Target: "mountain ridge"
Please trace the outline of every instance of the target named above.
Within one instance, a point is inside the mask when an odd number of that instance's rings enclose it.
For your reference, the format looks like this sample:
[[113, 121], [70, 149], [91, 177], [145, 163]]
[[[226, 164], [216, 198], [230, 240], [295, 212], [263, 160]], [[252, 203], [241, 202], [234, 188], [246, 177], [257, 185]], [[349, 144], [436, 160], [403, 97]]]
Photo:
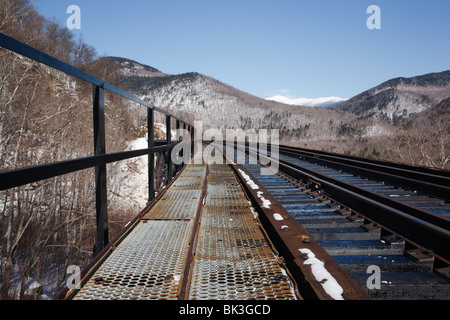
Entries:
[[356, 115], [361, 116], [384, 119], [389, 121], [394, 124], [409, 117], [410, 115], [419, 113], [435, 106], [450, 96], [450, 70], [445, 71], [430, 73], [423, 75], [408, 78], [400, 77], [388, 80], [379, 85], [365, 91], [348, 100], [333, 107], [332, 109], [350, 112]]
[[430, 109], [446, 98], [450, 97], [450, 71], [435, 73], [409, 78], [398, 77], [387, 81], [348, 100], [329, 108], [292, 105], [257, 97], [226, 84], [209, 76], [194, 72], [172, 75], [164, 73], [155, 68], [143, 65], [138, 62], [121, 58], [112, 58], [120, 73], [124, 89], [189, 122], [202, 121], [205, 129], [213, 128], [223, 132], [227, 129], [257, 130], [264, 129], [278, 129], [281, 141], [344, 141], [349, 138], [353, 141], [362, 141], [378, 137], [392, 137], [404, 128], [410, 116], [418, 114], [414, 119], [420, 119], [426, 110]]
[[145, 67], [137, 67], [131, 62], [127, 64], [122, 60], [113, 59], [119, 68], [124, 89], [153, 104], [192, 123], [196, 121], [203, 121], [205, 129], [214, 128], [223, 131], [227, 129], [257, 130], [262, 129], [278, 129], [281, 140], [300, 140], [333, 139], [345, 137], [388, 134], [392, 128], [387, 127], [381, 121], [360, 119], [356, 116], [344, 111], [314, 107], [290, 105], [257, 97], [219, 81], [209, 76], [194, 72], [185, 73], [177, 75], [169, 75], [155, 76], [154, 72], [147, 75], [139, 74], [139, 70], [145, 70]]

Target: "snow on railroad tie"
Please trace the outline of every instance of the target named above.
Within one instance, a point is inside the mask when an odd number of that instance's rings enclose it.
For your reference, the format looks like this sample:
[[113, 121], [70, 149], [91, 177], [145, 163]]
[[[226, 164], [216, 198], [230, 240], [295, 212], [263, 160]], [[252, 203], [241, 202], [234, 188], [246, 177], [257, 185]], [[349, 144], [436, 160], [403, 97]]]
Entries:
[[300, 253], [307, 255], [307, 259], [304, 263], [304, 265], [311, 265], [312, 272], [318, 282], [320, 282], [325, 291], [335, 300], [344, 300], [343, 295], [343, 290], [334, 277], [326, 270], [324, 262], [323, 262], [316, 258], [315, 254], [311, 250], [307, 249], [299, 249]]

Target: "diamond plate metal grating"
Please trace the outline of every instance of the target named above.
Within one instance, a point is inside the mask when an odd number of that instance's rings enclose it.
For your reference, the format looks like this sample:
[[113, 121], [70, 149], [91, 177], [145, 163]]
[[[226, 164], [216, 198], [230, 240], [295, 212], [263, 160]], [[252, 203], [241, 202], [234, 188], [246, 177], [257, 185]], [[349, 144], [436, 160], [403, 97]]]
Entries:
[[193, 230], [193, 219], [196, 214], [206, 173], [206, 166], [190, 164], [156, 204], [147, 213], [141, 221], [117, 247], [76, 295], [74, 300], [153, 300], [178, 299]]
[[130, 234], [111, 254], [90, 279], [76, 295], [73, 300], [152, 300], [177, 299], [180, 283], [186, 261], [189, 240], [192, 230], [192, 223], [188, 221], [142, 221]]
[[203, 300], [291, 300], [296, 298], [288, 281], [288, 277], [275, 260], [241, 260], [237, 261], [229, 260], [196, 260], [194, 267], [194, 273], [196, 276], [193, 280], [190, 291], [190, 299]]
[[[207, 195], [204, 204], [189, 284], [187, 296], [188, 300], [221, 299], [227, 300], [266, 299], [296, 299], [295, 294], [289, 278], [259, 226], [250, 202], [246, 197], [235, 175], [227, 165], [212, 165], [209, 169]], [[149, 211], [139, 223], [100, 266], [74, 298], [76, 300], [150, 300], [179, 299], [184, 276], [194, 228], [195, 215], [202, 195], [201, 191], [206, 177], [206, 165], [194, 165], [190, 164], [154, 206]]]
[[206, 173], [206, 165], [195, 165], [189, 164], [178, 178], [162, 197], [147, 214], [142, 218], [147, 220], [158, 219], [193, 219], [197, 211]]
[[[210, 174], [218, 179], [208, 179], [207, 196], [203, 210], [190, 287], [189, 299], [197, 300], [243, 300], [254, 299], [258, 300], [275, 299], [292, 300], [296, 298], [293, 288], [285, 271], [281, 266], [268, 241], [260, 229], [249, 202], [233, 173], [227, 165], [216, 165], [210, 169]], [[221, 183], [217, 177], [226, 177], [226, 183]], [[232, 176], [235, 181], [230, 183]]]
[[198, 207], [201, 194], [201, 190], [170, 190], [157, 202], [150, 212], [145, 215], [143, 219], [151, 220], [152, 219], [170, 219], [174, 220], [181, 219], [193, 219]]

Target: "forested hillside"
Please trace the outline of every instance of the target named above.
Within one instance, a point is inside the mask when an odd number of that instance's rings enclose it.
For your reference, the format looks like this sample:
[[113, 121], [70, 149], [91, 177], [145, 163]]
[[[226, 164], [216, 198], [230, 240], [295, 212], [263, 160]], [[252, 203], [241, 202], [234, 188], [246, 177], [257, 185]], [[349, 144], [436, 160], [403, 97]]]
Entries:
[[[2, 240], [0, 255], [0, 276], [1, 298], [24, 298], [51, 294], [66, 278], [66, 268], [70, 265], [83, 265], [91, 258], [95, 233], [95, 207], [94, 170], [90, 169], [5, 191], [0, 193], [0, 236]], [[4, 49], [0, 47], [0, 170], [4, 171], [93, 155], [92, 86]], [[98, 58], [94, 48], [77, 39], [65, 28], [40, 16], [26, 0], [1, 0], [0, 5], [0, 32], [4, 33], [70, 64], [104, 79], [109, 82], [118, 84], [114, 70], [115, 66], [102, 63], [93, 63]], [[134, 117], [128, 112], [128, 106], [118, 97], [106, 93], [107, 137], [107, 152], [126, 150], [128, 142], [138, 138]], [[123, 210], [123, 200], [109, 192], [110, 226], [112, 234], [123, 227], [143, 204], [126, 203], [130, 210]], [[112, 179], [114, 171], [121, 171], [134, 170], [126, 163], [108, 167], [109, 187], [114, 191], [116, 184], [126, 185], [127, 181], [116, 181]], [[36, 281], [47, 284], [41, 287]]]
[[450, 71], [443, 71], [445, 72], [434, 73], [408, 78], [398, 78], [389, 80], [356, 96], [351, 99], [336, 106], [334, 108], [338, 110], [342, 110], [351, 112], [359, 116], [370, 117], [374, 117], [387, 120], [393, 123], [397, 123], [402, 120], [406, 119], [411, 115], [419, 113], [437, 105], [443, 100], [450, 97]]
[[[445, 103], [441, 108], [442, 112], [437, 119], [435, 113], [428, 112], [450, 95], [449, 90], [448, 72], [433, 74], [406, 79], [400, 78], [390, 80], [331, 109], [296, 106], [261, 99], [227, 85], [210, 77], [197, 73], [190, 73], [178, 75], [167, 75], [159, 71], [149, 73], [149, 67], [134, 61], [125, 64], [122, 58], [119, 64], [115, 58], [108, 58], [118, 66], [123, 86], [137, 95], [190, 121], [203, 121], [206, 127], [212, 127], [224, 131], [228, 129], [278, 129], [282, 143], [303, 147], [383, 160], [437, 168], [448, 168], [450, 151], [450, 130], [447, 119], [450, 111]], [[432, 125], [433, 121], [443, 124], [438, 126]], [[387, 109], [392, 111], [388, 117]]]
[[190, 121], [202, 121], [205, 128], [214, 128], [224, 131], [228, 129], [241, 129], [245, 130], [274, 129], [279, 130], [281, 141], [310, 141], [322, 139], [360, 138], [389, 135], [392, 130], [389, 124], [377, 119], [362, 118], [347, 112], [332, 110], [316, 107], [294, 106], [267, 100], [254, 96], [207, 76], [195, 72], [176, 75], [163, 74], [157, 70], [153, 73], [148, 72], [152, 68], [130, 60], [126, 63], [121, 59], [112, 57], [106, 58], [118, 66], [121, 76], [121, 81], [124, 88], [166, 110]]

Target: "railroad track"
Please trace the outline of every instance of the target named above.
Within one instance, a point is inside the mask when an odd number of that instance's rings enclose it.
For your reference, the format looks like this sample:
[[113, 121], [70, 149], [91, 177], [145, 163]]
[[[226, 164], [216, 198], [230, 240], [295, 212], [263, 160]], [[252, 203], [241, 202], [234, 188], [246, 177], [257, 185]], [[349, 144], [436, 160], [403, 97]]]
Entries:
[[[389, 166], [385, 163], [364, 162], [360, 159], [339, 159], [328, 154], [317, 154], [280, 146], [279, 170], [276, 175], [266, 176], [260, 174], [261, 164], [241, 164], [245, 171], [271, 193], [274, 198], [295, 218], [334, 259], [343, 268], [375, 299], [450, 299], [450, 230], [449, 225], [450, 205], [448, 201], [449, 174], [425, 169], [418, 170], [404, 166]], [[255, 157], [256, 151], [247, 148], [246, 157]]]
[[[241, 174], [236, 171], [236, 167], [227, 164], [189, 163], [168, 185], [114, 241], [82, 272], [80, 281], [73, 289], [65, 288], [56, 299], [92, 300], [127, 299], [150, 300], [348, 300], [363, 300], [371, 298], [315, 241], [306, 241], [310, 238], [294, 219], [290, 230], [285, 229], [288, 222], [283, 221], [282, 232], [292, 238], [273, 242], [269, 234], [274, 228], [278, 229], [280, 221], [266, 222], [273, 212], [266, 213], [261, 205], [254, 202], [254, 198], [245, 191], [246, 182], [240, 181]], [[275, 205], [272, 209], [282, 209]]]
[[59, 294], [58, 299], [79, 300], [283, 300], [303, 299], [297, 292], [295, 286], [278, 255], [261, 229], [247, 198], [231, 168], [227, 164], [209, 165], [205, 163], [195, 164], [191, 162], [180, 172], [178, 177], [170, 182], [168, 186], [130, 225], [107, 249], [104, 253], [83, 272], [83, 277], [77, 288], [69, 290], [65, 289]]
[[[334, 155], [329, 153], [318, 151], [312, 151], [296, 148], [280, 146], [279, 150], [281, 154], [287, 156], [287, 161], [302, 160], [305, 167], [305, 162], [318, 166], [319, 170], [325, 170], [322, 168], [327, 166], [328, 170], [334, 169], [340, 172], [348, 171], [350, 176], [361, 175], [368, 179], [379, 181], [383, 184], [390, 184], [396, 188], [403, 187], [405, 191], [412, 191], [415, 193], [419, 192], [426, 195], [438, 198], [436, 203], [432, 203], [429, 198], [423, 207], [418, 203], [414, 204], [419, 207], [430, 208], [433, 212], [450, 217], [450, 189], [450, 172], [421, 167], [415, 167], [401, 164], [389, 163], [342, 155]], [[411, 195], [411, 192], [405, 192], [404, 194], [400, 193], [396, 195], [401, 201], [410, 200], [414, 200], [407, 197]], [[440, 208], [443, 202], [442, 200], [446, 201], [448, 206], [444, 209]], [[331, 175], [340, 175], [335, 172]], [[359, 181], [363, 184], [365, 181]]]

